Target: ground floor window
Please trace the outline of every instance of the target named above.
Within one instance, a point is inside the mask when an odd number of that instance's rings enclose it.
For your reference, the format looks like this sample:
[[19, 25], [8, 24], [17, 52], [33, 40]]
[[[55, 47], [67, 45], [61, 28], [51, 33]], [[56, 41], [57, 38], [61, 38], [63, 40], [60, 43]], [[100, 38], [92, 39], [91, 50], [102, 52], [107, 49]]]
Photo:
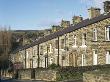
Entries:
[[97, 54], [97, 50], [93, 50], [93, 65], [97, 65], [97, 59], [98, 55]]
[[85, 54], [82, 54], [82, 66], [86, 66], [86, 59]]
[[110, 51], [106, 51], [106, 64], [110, 64]]

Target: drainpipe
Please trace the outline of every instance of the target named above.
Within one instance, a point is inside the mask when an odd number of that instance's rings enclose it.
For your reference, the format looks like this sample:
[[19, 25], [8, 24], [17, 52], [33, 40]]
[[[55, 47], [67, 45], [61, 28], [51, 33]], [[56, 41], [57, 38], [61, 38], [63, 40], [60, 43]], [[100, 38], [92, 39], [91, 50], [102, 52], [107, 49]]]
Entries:
[[45, 56], [45, 69], [46, 67], [46, 54]]

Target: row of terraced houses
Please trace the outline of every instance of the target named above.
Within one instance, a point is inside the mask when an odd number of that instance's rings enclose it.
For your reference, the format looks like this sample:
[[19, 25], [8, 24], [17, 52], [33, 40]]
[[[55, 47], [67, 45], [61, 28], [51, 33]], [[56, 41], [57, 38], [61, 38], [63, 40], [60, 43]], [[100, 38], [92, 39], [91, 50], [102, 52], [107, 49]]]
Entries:
[[81, 66], [100, 65], [106, 64], [110, 64], [110, 12], [110, 1], [106, 1], [105, 3], [104, 1], [104, 13], [102, 14], [101, 15], [100, 10], [101, 9], [92, 7], [88, 10], [90, 17], [87, 19], [83, 20], [83, 18], [79, 16], [74, 16], [73, 19], [74, 24], [68, 24], [71, 23], [67, 21], [63, 21], [62, 27], [64, 27], [63, 29], [56, 31], [55, 31], [52, 33], [43, 37], [28, 45], [24, 45], [24, 46], [19, 48], [11, 54], [11, 59], [15, 66], [17, 65], [17, 68], [34, 68], [41, 67], [46, 68], [53, 63], [62, 66], [75, 66], [73, 67]]

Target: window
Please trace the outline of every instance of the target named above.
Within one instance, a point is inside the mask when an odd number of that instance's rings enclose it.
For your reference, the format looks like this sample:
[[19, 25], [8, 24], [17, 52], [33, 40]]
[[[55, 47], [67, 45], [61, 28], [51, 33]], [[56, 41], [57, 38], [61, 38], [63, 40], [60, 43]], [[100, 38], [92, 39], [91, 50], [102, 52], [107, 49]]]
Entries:
[[58, 40], [56, 40], [55, 43], [55, 48], [58, 49]]
[[98, 54], [97, 50], [93, 50], [93, 65], [97, 65], [97, 56], [98, 58], [97, 54]]
[[110, 51], [106, 51], [106, 64], [110, 64]]
[[29, 51], [27, 49], [26, 53], [26, 57], [29, 58]]
[[51, 54], [52, 51], [52, 44], [50, 42], [48, 49]]
[[86, 33], [83, 33], [82, 36], [82, 45], [86, 45]]
[[76, 46], [76, 35], [73, 36], [74, 46]]
[[105, 28], [105, 40], [108, 41], [110, 40], [110, 26], [106, 27]]
[[40, 55], [43, 55], [43, 46], [40, 46], [40, 50], [38, 51], [40, 51]]
[[82, 54], [82, 66], [86, 66], [86, 59], [85, 54]]
[[61, 39], [61, 49], [64, 49], [65, 43], [64, 39]]
[[53, 62], [53, 58], [50, 58], [49, 60], [49, 64], [52, 64]]
[[96, 41], [97, 41], [97, 29], [95, 27], [93, 30], [93, 40]]

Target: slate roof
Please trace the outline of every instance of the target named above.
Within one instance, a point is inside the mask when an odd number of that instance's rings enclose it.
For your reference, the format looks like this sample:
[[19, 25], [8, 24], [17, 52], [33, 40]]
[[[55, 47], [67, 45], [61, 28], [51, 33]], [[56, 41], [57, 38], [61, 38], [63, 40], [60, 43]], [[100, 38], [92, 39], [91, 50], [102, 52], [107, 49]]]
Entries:
[[90, 19], [83, 20], [83, 21], [73, 26], [71, 26], [67, 28], [61, 30], [51, 34], [43, 37], [37, 40], [29, 45], [24, 45], [24, 46], [19, 48], [14, 51], [14, 53], [19, 52], [17, 51], [23, 50], [28, 48], [42, 43], [53, 39], [63, 35], [67, 33], [69, 33], [76, 30], [84, 27], [95, 23], [101, 21], [105, 19], [110, 18], [110, 13], [106, 14], [101, 14], [100, 16]]

